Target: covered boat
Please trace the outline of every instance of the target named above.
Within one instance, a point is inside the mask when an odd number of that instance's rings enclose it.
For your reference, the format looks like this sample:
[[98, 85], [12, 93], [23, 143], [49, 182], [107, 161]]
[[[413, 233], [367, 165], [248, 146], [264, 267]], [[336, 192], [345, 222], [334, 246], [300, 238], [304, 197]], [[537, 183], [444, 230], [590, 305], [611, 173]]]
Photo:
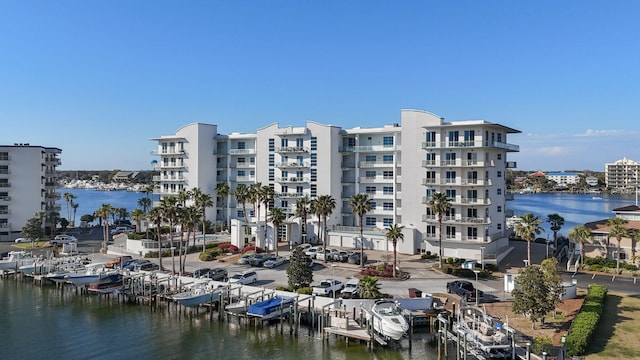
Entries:
[[289, 313], [294, 302], [294, 298], [281, 296], [276, 296], [253, 304], [248, 307], [247, 314], [249, 316], [258, 317], [263, 320], [267, 320], [277, 318]]

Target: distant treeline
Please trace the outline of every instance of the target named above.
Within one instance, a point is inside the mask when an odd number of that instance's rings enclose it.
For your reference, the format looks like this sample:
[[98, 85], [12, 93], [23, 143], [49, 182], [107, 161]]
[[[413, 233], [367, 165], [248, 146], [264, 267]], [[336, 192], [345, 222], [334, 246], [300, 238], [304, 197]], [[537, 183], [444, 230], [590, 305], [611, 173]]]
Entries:
[[[97, 176], [99, 181], [107, 183], [111, 182], [114, 175], [121, 171], [129, 171], [127, 170], [62, 170], [64, 171], [59, 171], [61, 180], [69, 180], [73, 179], [86, 180], [90, 180]], [[152, 177], [159, 174], [153, 171], [139, 171], [135, 178], [129, 181], [133, 183], [152, 184]]]

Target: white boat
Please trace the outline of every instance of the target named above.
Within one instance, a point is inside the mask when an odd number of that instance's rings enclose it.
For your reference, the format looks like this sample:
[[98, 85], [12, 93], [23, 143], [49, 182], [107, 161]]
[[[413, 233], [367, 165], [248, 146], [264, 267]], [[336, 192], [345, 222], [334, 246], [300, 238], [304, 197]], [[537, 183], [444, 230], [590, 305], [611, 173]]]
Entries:
[[91, 284], [105, 278], [111, 274], [118, 271], [116, 270], [106, 268], [104, 263], [93, 263], [85, 266], [85, 271], [73, 273], [70, 273], [65, 276], [66, 281], [76, 286], [83, 286]]
[[8, 256], [0, 260], [0, 270], [15, 270], [22, 266], [31, 265], [38, 259], [31, 254], [24, 251], [9, 251]]
[[247, 315], [250, 316], [257, 317], [264, 321], [278, 318], [291, 312], [291, 306], [294, 302], [294, 298], [290, 297], [276, 296], [277, 297], [270, 298], [266, 300], [255, 303], [249, 306], [247, 310]]
[[399, 340], [406, 334], [409, 329], [409, 324], [403, 314], [403, 311], [401, 307], [398, 303], [391, 300], [377, 300], [371, 309], [371, 313], [367, 315], [373, 323], [373, 329], [375, 331], [386, 339]]
[[511, 358], [511, 342], [506, 330], [508, 326], [501, 323], [485, 313], [484, 311], [475, 307], [470, 306], [460, 309], [457, 322], [453, 325], [453, 331], [457, 333], [462, 337], [466, 337], [467, 343], [470, 349], [473, 353], [478, 354], [485, 358]]
[[219, 294], [227, 288], [225, 286], [218, 284], [215, 285], [211, 282], [202, 282], [194, 284], [189, 290], [171, 296], [173, 300], [186, 307], [191, 307], [219, 300]]
[[56, 269], [56, 265], [49, 261], [43, 260], [39, 260], [41, 261], [36, 261], [30, 264], [21, 266], [17, 269], [24, 274], [31, 275], [46, 274]]
[[516, 225], [522, 220], [519, 216], [513, 215], [513, 216], [506, 218], [505, 223], [506, 221], [506, 227], [509, 228], [515, 228]]
[[226, 305], [225, 307], [225, 311], [229, 313], [238, 315], [245, 314], [247, 311], [248, 305], [246, 301], [244, 300], [240, 300], [240, 301]]

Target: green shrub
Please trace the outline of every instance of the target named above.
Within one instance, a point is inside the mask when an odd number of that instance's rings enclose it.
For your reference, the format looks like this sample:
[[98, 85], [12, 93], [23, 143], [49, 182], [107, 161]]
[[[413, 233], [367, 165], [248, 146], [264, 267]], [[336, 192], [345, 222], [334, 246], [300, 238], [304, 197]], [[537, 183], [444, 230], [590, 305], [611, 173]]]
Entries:
[[296, 288], [296, 293], [306, 295], [311, 295], [312, 293], [312, 288], [310, 287], [305, 287], [297, 289]]
[[203, 252], [199, 254], [199, 257], [200, 261], [211, 261], [215, 260], [216, 256], [211, 252], [207, 251], [208, 252]]
[[607, 290], [604, 286], [598, 285], [590, 285], [588, 289], [587, 295], [579, 313], [573, 321], [570, 328], [566, 341], [568, 354], [572, 356], [578, 356], [584, 354], [596, 328], [602, 314], [605, 300], [606, 300]]
[[550, 353], [553, 348], [553, 344], [551, 338], [547, 337], [535, 337], [531, 346], [531, 352], [540, 355], [542, 355], [543, 352]]

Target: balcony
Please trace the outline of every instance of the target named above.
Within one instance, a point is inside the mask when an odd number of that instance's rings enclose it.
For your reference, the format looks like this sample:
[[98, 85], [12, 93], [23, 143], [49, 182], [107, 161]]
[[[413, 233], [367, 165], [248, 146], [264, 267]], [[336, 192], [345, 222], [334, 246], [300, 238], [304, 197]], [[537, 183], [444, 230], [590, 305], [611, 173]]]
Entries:
[[305, 153], [309, 152], [309, 148], [300, 146], [296, 146], [294, 147], [281, 147], [275, 148], [275, 152], [280, 153]]
[[387, 193], [379, 191], [372, 193], [365, 193], [368, 195], [369, 199], [394, 199], [394, 193]]
[[304, 193], [291, 192], [287, 192], [285, 193], [276, 193], [274, 196], [278, 198], [302, 198], [306, 196], [306, 194]]
[[369, 146], [345, 146], [341, 148], [340, 152], [389, 152], [400, 151], [401, 147], [398, 145], [373, 145]]
[[11, 183], [7, 182], [1, 182], [0, 184], [0, 188], [6, 188], [11, 187]]
[[310, 162], [282, 162], [277, 164], [276, 163], [276, 167], [281, 168], [306, 168], [310, 167]]
[[175, 175], [171, 176], [153, 176], [153, 181], [156, 182], [168, 182], [175, 181], [180, 182], [185, 180], [185, 177], [181, 175]]
[[150, 152], [152, 156], [177, 156], [186, 154], [186, 152], [184, 149], [170, 148], [166, 148], [168, 149], [154, 150]]
[[188, 169], [188, 168], [184, 163], [180, 164], [174, 163], [159, 163], [161, 169]]
[[519, 152], [519, 146], [502, 142], [488, 141], [483, 142], [471, 140], [472, 141], [442, 141], [438, 142], [434, 141], [426, 142], [422, 142], [422, 149], [430, 149], [453, 148], [480, 148], [484, 147], [495, 148], [506, 150], [512, 152]]
[[11, 201], [11, 197], [9, 196], [0, 196], [0, 202], [7, 202]]
[[5, 222], [0, 222], [0, 228], [4, 229], [9, 228], [11, 228], [11, 223]]
[[394, 176], [389, 176], [377, 175], [379, 176], [364, 177], [360, 177], [359, 179], [360, 183], [392, 183], [396, 180]]
[[254, 176], [233, 176], [229, 179], [232, 181], [241, 182], [255, 182], [256, 177]]
[[461, 179], [457, 178], [453, 179], [444, 179], [422, 178], [422, 185], [427, 186], [491, 186], [492, 182], [491, 180], [475, 179]]
[[[361, 161], [359, 164], [360, 168], [367, 168], [386, 167], [390, 167], [394, 166], [394, 162], [392, 161]], [[401, 164], [397, 164], [398, 166]]]
[[495, 166], [494, 162], [492, 161], [487, 162], [474, 160], [466, 160], [459, 159], [455, 160], [444, 160], [440, 161], [432, 160], [422, 160], [422, 167], [428, 168], [435, 167], [482, 167], [491, 166], [491, 167]]
[[60, 166], [61, 164], [61, 160], [57, 158], [49, 158], [45, 159], [45, 164], [48, 166]]
[[304, 177], [288, 177], [284, 178], [280, 177], [281, 178], [276, 178], [276, 182], [283, 183], [304, 183], [309, 182], [309, 179], [308, 179]]

